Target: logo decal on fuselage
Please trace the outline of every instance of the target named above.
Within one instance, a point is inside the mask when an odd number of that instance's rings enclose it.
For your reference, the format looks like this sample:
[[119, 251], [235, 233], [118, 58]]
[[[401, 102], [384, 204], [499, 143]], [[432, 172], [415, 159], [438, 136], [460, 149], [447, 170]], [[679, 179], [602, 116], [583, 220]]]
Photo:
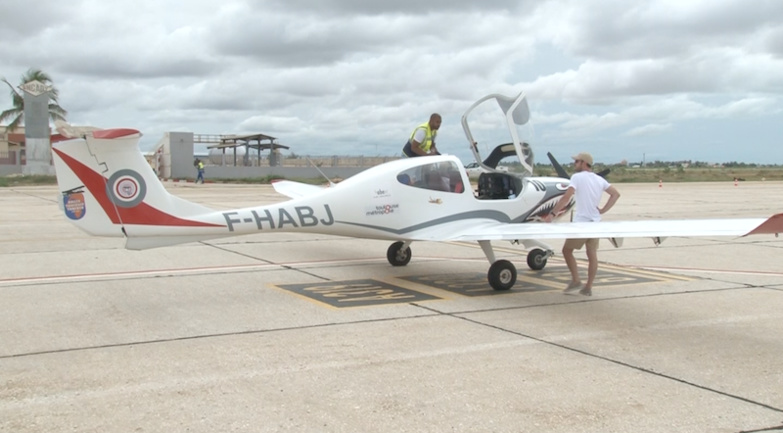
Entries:
[[389, 204], [366, 207], [366, 216], [370, 216], [385, 215], [394, 213], [395, 211], [399, 209], [399, 204]]
[[391, 197], [391, 193], [389, 189], [387, 188], [378, 188], [373, 191], [373, 199], [375, 199], [386, 198]]

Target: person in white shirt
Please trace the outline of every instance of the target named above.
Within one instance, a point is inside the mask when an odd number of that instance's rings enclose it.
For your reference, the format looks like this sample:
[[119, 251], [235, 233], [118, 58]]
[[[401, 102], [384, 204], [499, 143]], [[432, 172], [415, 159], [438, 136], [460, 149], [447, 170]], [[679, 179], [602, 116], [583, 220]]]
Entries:
[[[583, 152], [573, 156], [576, 173], [571, 178], [569, 187], [556, 205], [551, 214], [545, 218], [545, 222], [551, 222], [554, 216], [567, 206], [573, 195], [575, 199], [575, 205], [574, 222], [595, 222], [600, 221], [602, 215], [612, 208], [620, 196], [619, 192], [604, 178], [592, 172], [593, 160], [592, 155]], [[598, 264], [597, 251], [600, 239], [595, 239], [567, 239], [564, 244], [562, 252], [571, 275], [571, 281], [563, 292], [569, 294], [577, 292], [583, 296], [592, 296], [592, 285], [597, 274]], [[586, 244], [586, 252], [588, 259], [588, 268], [587, 281], [583, 286], [579, 276], [574, 250], [580, 249]], [[610, 195], [604, 207], [599, 207], [604, 192]]]

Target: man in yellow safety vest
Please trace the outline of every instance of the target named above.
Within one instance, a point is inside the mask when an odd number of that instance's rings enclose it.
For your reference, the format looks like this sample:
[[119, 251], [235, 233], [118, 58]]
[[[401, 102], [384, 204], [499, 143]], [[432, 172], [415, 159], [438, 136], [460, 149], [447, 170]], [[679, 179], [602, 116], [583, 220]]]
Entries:
[[405, 145], [403, 149], [403, 156], [410, 157], [414, 157], [430, 155], [440, 155], [435, 144], [435, 139], [442, 120], [441, 116], [434, 112], [430, 117], [429, 121], [416, 127]]

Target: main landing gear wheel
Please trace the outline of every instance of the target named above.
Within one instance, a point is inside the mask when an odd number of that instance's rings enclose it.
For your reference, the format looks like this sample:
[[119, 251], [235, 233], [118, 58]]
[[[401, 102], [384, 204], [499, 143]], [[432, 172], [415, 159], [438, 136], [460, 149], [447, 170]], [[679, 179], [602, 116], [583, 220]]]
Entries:
[[498, 260], [491, 265], [488, 272], [488, 280], [490, 285], [494, 290], [501, 291], [509, 290], [516, 283], [517, 273], [515, 266], [509, 260]]
[[548, 255], [546, 251], [542, 249], [537, 248], [530, 251], [527, 256], [527, 263], [530, 269], [537, 271], [544, 269], [547, 263]]
[[401, 240], [390, 245], [387, 251], [387, 259], [389, 263], [393, 266], [403, 266], [407, 265], [410, 261], [412, 257], [411, 251], [410, 247], [402, 248], [404, 244]]

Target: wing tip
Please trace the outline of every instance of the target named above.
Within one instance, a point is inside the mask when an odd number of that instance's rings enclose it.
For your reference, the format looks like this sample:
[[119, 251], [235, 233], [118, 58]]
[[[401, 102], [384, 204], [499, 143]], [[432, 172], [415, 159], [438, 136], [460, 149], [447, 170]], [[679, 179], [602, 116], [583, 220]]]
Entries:
[[758, 226], [743, 236], [746, 236], [758, 234], [774, 234], [783, 233], [783, 213], [779, 213], [772, 216], [763, 222]]

